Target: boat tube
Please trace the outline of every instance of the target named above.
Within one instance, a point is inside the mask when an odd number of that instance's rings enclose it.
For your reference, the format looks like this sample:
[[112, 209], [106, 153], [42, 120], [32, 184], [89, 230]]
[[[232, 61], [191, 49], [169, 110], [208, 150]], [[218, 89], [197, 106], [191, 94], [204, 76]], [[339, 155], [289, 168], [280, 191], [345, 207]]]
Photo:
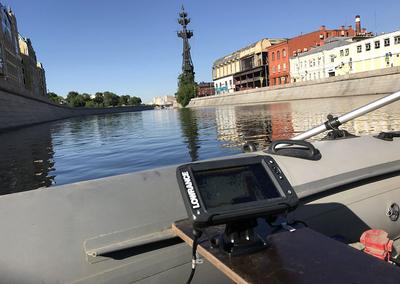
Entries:
[[[176, 176], [177, 165], [151, 170], [1, 196], [0, 201], [0, 283], [185, 283], [191, 267], [191, 248], [173, 234], [170, 227], [174, 222], [188, 217], [179, 188]], [[311, 229], [330, 237], [339, 237], [344, 242], [351, 244], [359, 241], [361, 235], [369, 229], [379, 228], [387, 232], [391, 240], [400, 238], [400, 220], [393, 218], [393, 212], [400, 202], [400, 139], [394, 135], [391, 140], [370, 136], [328, 141], [317, 141], [311, 143], [320, 153], [320, 159], [310, 160], [258, 151], [212, 160], [238, 159], [243, 157], [264, 156], [273, 157], [299, 198], [299, 206], [289, 214], [294, 219], [304, 221]], [[231, 283], [229, 279], [206, 261], [198, 267], [193, 283]]]

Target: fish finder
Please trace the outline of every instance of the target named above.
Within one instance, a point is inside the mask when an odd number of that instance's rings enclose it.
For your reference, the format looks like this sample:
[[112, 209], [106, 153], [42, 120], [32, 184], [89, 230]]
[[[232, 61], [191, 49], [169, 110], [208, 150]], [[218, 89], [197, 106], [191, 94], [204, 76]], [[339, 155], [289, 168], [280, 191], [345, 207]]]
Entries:
[[253, 156], [251, 157], [243, 157], [221, 160], [192, 163], [180, 166], [177, 170], [177, 177], [179, 185], [188, 214], [194, 228], [199, 228], [222, 224], [230, 224], [244, 220], [254, 219], [258, 217], [267, 217], [279, 214], [294, 209], [298, 203], [297, 195], [274, 159], [269, 156]]

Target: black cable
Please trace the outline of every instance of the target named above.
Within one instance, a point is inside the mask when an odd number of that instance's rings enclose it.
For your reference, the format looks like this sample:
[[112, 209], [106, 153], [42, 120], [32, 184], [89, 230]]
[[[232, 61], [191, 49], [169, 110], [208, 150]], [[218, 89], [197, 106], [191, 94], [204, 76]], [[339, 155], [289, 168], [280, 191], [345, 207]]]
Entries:
[[290, 225], [301, 224], [304, 225], [305, 227], [309, 227], [307, 223], [303, 221], [299, 220], [295, 220], [290, 223], [287, 224]]
[[197, 257], [196, 253], [199, 239], [202, 233], [201, 231], [194, 230], [194, 236], [192, 248], [192, 267], [191, 272], [187, 281], [186, 284], [190, 284], [194, 276], [196, 267]]

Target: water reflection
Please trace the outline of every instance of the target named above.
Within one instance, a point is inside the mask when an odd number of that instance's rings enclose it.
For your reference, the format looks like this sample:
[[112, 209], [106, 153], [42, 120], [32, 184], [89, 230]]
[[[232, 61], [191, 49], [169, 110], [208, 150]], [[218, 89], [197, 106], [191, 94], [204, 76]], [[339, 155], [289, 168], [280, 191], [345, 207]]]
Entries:
[[182, 133], [187, 144], [187, 149], [188, 147], [190, 157], [192, 162], [198, 160], [198, 149], [200, 148], [199, 143], [199, 132], [197, 123], [197, 119], [195, 113], [192, 109], [185, 108], [179, 110], [179, 117], [181, 124]]
[[28, 190], [33, 188], [46, 187], [52, 185], [54, 178], [54, 165], [53, 156], [54, 154], [50, 130], [47, 125], [40, 125], [0, 134], [0, 155], [1, 159], [0, 174], [0, 194], [5, 194], [18, 192]]
[[273, 140], [289, 138], [293, 132], [291, 113], [291, 104], [287, 103], [274, 103], [276, 104], [249, 106], [229, 106], [216, 108], [216, 119], [218, 135], [218, 139], [225, 142], [224, 147], [239, 147], [247, 142], [252, 142], [258, 145], [259, 148], [266, 148]]
[[[328, 114], [339, 115], [377, 99], [373, 97], [366, 97], [325, 99], [250, 106], [223, 106], [214, 108], [171, 110], [161, 110], [83, 117], [39, 125], [0, 134], [0, 194], [5, 194], [62, 184], [132, 172], [174, 164], [235, 154], [241, 152], [241, 145], [246, 142], [254, 142], [261, 148], [267, 147], [272, 140], [288, 138], [323, 122]], [[397, 102], [341, 126], [351, 133], [358, 135], [377, 133], [381, 131], [400, 130], [400, 103]], [[321, 139], [321, 135], [312, 139]]]

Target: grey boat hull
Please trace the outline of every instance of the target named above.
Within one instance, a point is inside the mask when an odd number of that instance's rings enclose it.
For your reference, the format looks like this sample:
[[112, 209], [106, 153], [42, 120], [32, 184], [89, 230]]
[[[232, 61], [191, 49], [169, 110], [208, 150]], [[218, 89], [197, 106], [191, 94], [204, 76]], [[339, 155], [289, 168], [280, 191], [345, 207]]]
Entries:
[[[176, 165], [158, 169], [7, 195], [0, 197], [0, 283], [184, 283], [190, 271], [191, 252], [189, 247], [170, 234], [169, 228], [173, 222], [187, 217], [175, 176]], [[303, 203], [292, 215], [297, 219], [304, 220], [314, 229], [328, 235], [342, 235], [354, 242], [366, 228], [378, 228], [387, 230], [392, 238], [400, 236], [399, 221], [393, 222], [385, 214], [392, 201], [400, 203], [400, 139], [389, 142], [370, 137], [361, 137], [346, 140], [315, 142], [315, 146], [321, 151], [322, 159], [318, 161], [309, 161], [288, 157], [274, 156]], [[224, 275], [206, 262], [199, 266], [193, 283], [231, 283]], [[266, 155], [262, 151], [245, 155]]]

